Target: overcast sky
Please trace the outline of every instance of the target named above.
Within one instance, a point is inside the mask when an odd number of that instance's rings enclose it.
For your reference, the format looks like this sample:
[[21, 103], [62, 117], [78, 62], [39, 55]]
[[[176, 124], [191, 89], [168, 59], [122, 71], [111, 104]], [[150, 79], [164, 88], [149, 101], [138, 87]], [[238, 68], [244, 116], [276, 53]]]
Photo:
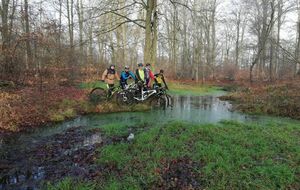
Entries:
[[[284, 39], [288, 40], [292, 38], [295, 38], [296, 34], [296, 27], [297, 17], [298, 17], [296, 12], [294, 11], [295, 12], [290, 12], [286, 14], [285, 21], [282, 27], [281, 34], [281, 38]], [[232, 10], [232, 3], [231, 5], [232, 0], [219, 0], [220, 4], [218, 8], [218, 13], [221, 15], [226, 16], [226, 15], [228, 16]], [[248, 0], [250, 1], [252, 0]]]

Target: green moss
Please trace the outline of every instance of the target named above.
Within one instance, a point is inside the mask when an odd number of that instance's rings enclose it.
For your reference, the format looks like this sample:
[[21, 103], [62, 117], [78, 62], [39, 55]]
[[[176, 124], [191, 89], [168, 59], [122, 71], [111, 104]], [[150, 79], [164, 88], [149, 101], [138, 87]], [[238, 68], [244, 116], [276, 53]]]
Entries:
[[50, 115], [49, 117], [51, 121], [57, 122], [64, 121], [64, 120], [69, 118], [73, 118], [77, 115], [75, 110], [72, 108], [67, 108], [64, 110], [51, 110], [49, 114]]
[[70, 108], [66, 109], [66, 110], [62, 112], [62, 115], [67, 118], [72, 118], [76, 116], [76, 112], [73, 108]]
[[87, 113], [91, 113], [95, 112], [95, 106], [88, 101], [84, 100], [82, 100], [78, 102], [79, 112]]
[[63, 101], [59, 103], [59, 107], [62, 108], [66, 108], [67, 107], [68, 108], [73, 107], [77, 105], [77, 101], [70, 99], [64, 99]]
[[65, 120], [65, 119], [64, 115], [63, 115], [59, 113], [54, 113], [50, 114], [50, 120], [54, 122], [60, 122]]

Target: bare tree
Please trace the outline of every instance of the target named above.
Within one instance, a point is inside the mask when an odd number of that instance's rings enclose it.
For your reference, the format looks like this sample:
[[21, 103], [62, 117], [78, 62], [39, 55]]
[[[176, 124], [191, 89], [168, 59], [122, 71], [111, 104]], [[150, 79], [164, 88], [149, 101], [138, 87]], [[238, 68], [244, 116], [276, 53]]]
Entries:
[[[297, 38], [296, 53], [296, 57], [299, 63], [300, 61], [300, 1], [298, 0], [297, 1], [297, 11], [298, 15], [297, 28]], [[300, 68], [299, 64], [296, 64], [296, 73], [299, 73], [300, 72]]]
[[[255, 57], [250, 67], [250, 81], [253, 82], [253, 67], [259, 63], [259, 73], [261, 76], [263, 66], [265, 65], [266, 57], [266, 45], [269, 37], [272, 31], [274, 24], [275, 16], [275, 1], [273, 0], [262, 0], [261, 3], [261, 7], [260, 5], [258, 1], [259, 0], [256, 0], [257, 15], [255, 19], [256, 19], [254, 23], [255, 29], [257, 33], [258, 42], [257, 43], [257, 49], [258, 49]], [[262, 10], [259, 8], [262, 7]]]
[[83, 13], [83, 5], [82, 0], [77, 0], [77, 12], [79, 27], [79, 46], [80, 48], [79, 61], [81, 65], [83, 61], [84, 50], [82, 49], [84, 49], [83, 38], [83, 24], [84, 20]]
[[74, 0], [68, 0], [66, 1], [67, 5], [67, 14], [68, 24], [69, 36], [69, 40], [71, 49], [75, 48], [74, 47], [74, 12], [73, 8], [74, 4]]

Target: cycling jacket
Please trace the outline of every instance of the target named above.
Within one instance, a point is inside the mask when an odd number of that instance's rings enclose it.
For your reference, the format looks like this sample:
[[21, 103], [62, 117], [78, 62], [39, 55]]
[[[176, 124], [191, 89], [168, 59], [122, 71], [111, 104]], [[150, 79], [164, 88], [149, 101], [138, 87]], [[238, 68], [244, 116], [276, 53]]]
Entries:
[[134, 80], [136, 80], [136, 77], [133, 72], [129, 71], [130, 72], [122, 71], [121, 74], [121, 78], [119, 79], [123, 82], [127, 81], [130, 77]]

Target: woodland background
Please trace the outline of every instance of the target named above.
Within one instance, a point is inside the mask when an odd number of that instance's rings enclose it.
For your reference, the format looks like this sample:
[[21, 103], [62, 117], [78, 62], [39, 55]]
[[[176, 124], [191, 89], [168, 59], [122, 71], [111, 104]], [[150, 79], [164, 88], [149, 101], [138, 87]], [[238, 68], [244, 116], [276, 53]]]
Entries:
[[120, 72], [124, 65], [128, 65], [135, 69], [137, 62], [151, 63], [154, 70], [165, 69], [168, 77], [177, 80], [193, 80], [204, 83], [208, 80], [241, 80], [260, 81], [291, 80], [299, 74], [300, 47], [300, 5], [298, 0], [228, 0], [224, 1], [212, 0], [168, 0], [164, 1], [156, 0], [103, 0], [99, 1], [91, 0], [2, 0], [0, 7], [1, 19], [0, 78], [4, 84], [11, 83], [25, 85], [31, 85], [72, 83], [84, 80], [97, 80], [105, 68], [110, 64], [116, 64]]

